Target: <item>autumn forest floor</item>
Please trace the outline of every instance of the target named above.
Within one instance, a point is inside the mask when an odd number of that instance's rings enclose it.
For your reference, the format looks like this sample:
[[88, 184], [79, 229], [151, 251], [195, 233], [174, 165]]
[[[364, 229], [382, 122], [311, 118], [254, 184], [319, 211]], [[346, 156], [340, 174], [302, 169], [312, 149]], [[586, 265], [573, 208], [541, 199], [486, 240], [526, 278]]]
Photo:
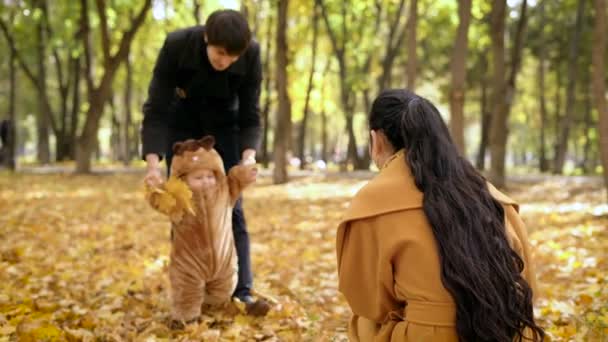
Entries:
[[[252, 243], [251, 249], [256, 291], [275, 304], [268, 317], [255, 319], [243, 314], [241, 305], [233, 305], [209, 312], [200, 323], [181, 331], [170, 331], [166, 325], [169, 311], [167, 266], [169, 247], [169, 230], [165, 218], [153, 211], [143, 199], [142, 173], [124, 173], [83, 176], [67, 174], [11, 174], [0, 171], [0, 341], [29, 340], [110, 341], [213, 340], [304, 341], [343, 341], [350, 311], [336, 289], [335, 248], [335, 228], [351, 197], [366, 181], [365, 176], [315, 175], [299, 178], [286, 185], [272, 185], [266, 176], [245, 193], [245, 206]], [[521, 212], [535, 247], [540, 293], [537, 309], [541, 324], [555, 341], [608, 341], [608, 208], [605, 191], [599, 178], [563, 177], [525, 177], [510, 180], [509, 194], [523, 205]]]

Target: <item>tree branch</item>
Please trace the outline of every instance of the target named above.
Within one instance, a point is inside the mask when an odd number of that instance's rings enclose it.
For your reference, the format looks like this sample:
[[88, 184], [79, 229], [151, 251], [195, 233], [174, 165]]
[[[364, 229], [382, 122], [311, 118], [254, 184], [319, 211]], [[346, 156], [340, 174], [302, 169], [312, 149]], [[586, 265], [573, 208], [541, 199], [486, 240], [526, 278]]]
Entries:
[[[10, 49], [13, 55], [16, 59], [28, 78], [32, 83], [38, 92], [42, 94], [42, 86], [36, 76], [27, 65], [19, 52], [16, 48], [16, 45], [13, 36], [11, 35], [5, 22], [0, 17], [0, 28], [4, 34], [7, 41]], [[41, 100], [48, 111], [50, 117], [49, 118], [51, 126], [54, 132], [57, 132], [57, 126], [53, 116], [51, 108], [48, 102], [48, 98], [44, 98], [39, 100]]]
[[[52, 48], [52, 53], [55, 63], [56, 70], [60, 91], [63, 96], [67, 96], [68, 86], [68, 80], [64, 79], [63, 66], [61, 62], [57, 48], [51, 44]], [[48, 2], [44, 1], [41, 5], [41, 8], [43, 12], [43, 18], [48, 39], [50, 40], [53, 35], [53, 31], [50, 24], [48, 13]]]
[[406, 24], [402, 26], [397, 38], [392, 45], [390, 52], [392, 56], [392, 58], [396, 57], [397, 52], [398, 50], [403, 44], [406, 37], [406, 36], [408, 24], [406, 21]]
[[339, 47], [336, 35], [331, 26], [329, 20], [326, 7], [325, 6], [323, 2], [323, 0], [316, 0], [317, 5], [318, 5], [321, 10], [321, 13], [323, 17], [328, 34], [334, 50], [339, 59], [342, 59], [343, 54], [343, 50]]
[[514, 87], [515, 85], [517, 74], [520, 68], [521, 62], [521, 53], [524, 37], [525, 29], [527, 21], [527, 0], [523, 0], [521, 6], [521, 13], [520, 18], [518, 22], [514, 45], [512, 50], [511, 63], [512, 61], [511, 72], [508, 79], [508, 86]]
[[105, 0], [95, 0], [98, 13], [100, 19], [101, 39], [103, 54], [104, 65], [108, 64], [110, 60], [110, 41], [108, 27], [107, 22], [106, 7]]
[[[147, 13], [151, 6], [152, 0], [145, 0], [143, 5], [140, 11], [137, 15], [133, 21], [131, 26], [123, 35], [120, 42], [118, 51], [115, 55], [111, 57], [111, 61], [114, 62], [123, 60], [127, 55], [132, 41], [136, 33], [139, 28], [143, 23], [146, 17]], [[101, 1], [103, 0], [96, 0]]]
[[404, 6], [405, 2], [405, 0], [401, 0], [394, 20], [391, 24], [389, 32], [388, 46], [391, 47], [394, 45], [393, 42], [394, 37], [398, 27]]
[[[375, 5], [377, 12], [376, 19], [374, 25], [373, 32], [378, 32], [379, 30], [382, 14], [382, 5], [380, 1], [376, 1]], [[362, 67], [363, 74], [368, 74], [371, 66], [371, 62], [373, 53], [373, 46], [372, 44], [372, 48], [368, 49], [370, 50], [367, 57], [365, 62]]]
[[37, 78], [25, 62], [21, 55], [17, 49], [14, 39], [9, 30], [6, 24], [2, 18], [0, 18], [0, 28], [4, 35], [13, 54], [26, 75], [34, 84], [38, 90], [40, 85], [38, 85]]
[[346, 24], [346, 1], [348, 0], [341, 0], [341, 4], [342, 4], [341, 8], [342, 18], [341, 26], [342, 30], [341, 51], [346, 51], [346, 31], [347, 33]]
[[92, 55], [90, 37], [90, 29], [88, 11], [88, 0], [81, 0], [81, 9], [80, 28], [80, 32], [81, 38], [83, 42], [85, 59], [85, 76], [87, 88], [87, 96], [89, 100], [94, 89], [94, 83], [92, 73]]

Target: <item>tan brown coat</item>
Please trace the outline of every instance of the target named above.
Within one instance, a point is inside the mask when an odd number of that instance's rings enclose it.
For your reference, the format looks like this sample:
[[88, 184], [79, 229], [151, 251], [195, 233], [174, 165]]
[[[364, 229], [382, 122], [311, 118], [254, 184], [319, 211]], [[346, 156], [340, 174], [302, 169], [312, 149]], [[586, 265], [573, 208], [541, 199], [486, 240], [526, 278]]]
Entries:
[[[455, 326], [455, 303], [441, 282], [439, 257], [433, 233], [422, 209], [423, 194], [416, 188], [410, 171], [405, 162], [405, 157], [402, 153], [391, 162], [355, 196], [338, 230], [337, 237], [337, 252], [339, 279], [339, 289], [345, 296], [353, 312], [348, 331], [350, 340], [356, 341], [458, 341]], [[535, 280], [530, 258], [530, 249], [525, 226], [519, 216], [517, 203], [489, 185], [492, 195], [504, 205], [508, 240], [525, 262], [524, 276], [534, 290]]]

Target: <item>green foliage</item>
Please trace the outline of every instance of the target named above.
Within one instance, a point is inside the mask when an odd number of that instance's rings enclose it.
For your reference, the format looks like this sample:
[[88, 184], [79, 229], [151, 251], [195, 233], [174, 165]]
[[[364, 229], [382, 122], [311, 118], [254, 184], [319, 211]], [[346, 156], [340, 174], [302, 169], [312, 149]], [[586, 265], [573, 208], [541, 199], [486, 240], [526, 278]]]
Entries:
[[[567, 56], [576, 13], [577, 0], [549, 1], [529, 2], [528, 23], [524, 45], [524, 56], [512, 110], [509, 145], [509, 150], [530, 152], [536, 159], [538, 151], [540, 124], [537, 68], [541, 50], [547, 53], [545, 90], [548, 118], [546, 129], [547, 154], [551, 156], [556, 134], [556, 122], [565, 110], [565, 89], [567, 82]], [[377, 92], [378, 80], [383, 72], [382, 62], [386, 52], [390, 27], [395, 17], [400, 16], [398, 32], [406, 23], [411, 1], [405, 0], [403, 11], [398, 13], [400, 0], [324, 0], [330, 26], [339, 48], [344, 48], [345, 74], [345, 87], [355, 106], [355, 126], [360, 145], [365, 144], [366, 136], [364, 91], [373, 99]], [[80, 2], [67, 0], [48, 1], [48, 17], [31, 1], [0, 2], [0, 18], [7, 22], [23, 60], [32, 71], [37, 72], [37, 25], [47, 23], [52, 32], [47, 35], [45, 59], [47, 78], [46, 86], [51, 100], [51, 106], [58, 116], [60, 108], [59, 84], [53, 50], [58, 54], [63, 72], [67, 73], [70, 59], [83, 55], [83, 45], [77, 35], [80, 28]], [[419, 92], [437, 102], [445, 118], [449, 118], [447, 102], [450, 85], [450, 62], [458, 21], [458, 3], [451, 0], [419, 0], [417, 42]], [[130, 61], [133, 72], [133, 97], [130, 105], [133, 115], [133, 125], [139, 126], [142, 117], [140, 108], [147, 95], [147, 88], [158, 52], [168, 32], [195, 24], [194, 0], [155, 0], [146, 21], [137, 34], [130, 50]], [[341, 102], [339, 67], [326, 25], [321, 16], [319, 23], [319, 36], [311, 102], [311, 116], [309, 133], [316, 141], [321, 138], [321, 110], [327, 112], [330, 143], [340, 141], [341, 147], [345, 148], [346, 140], [342, 137], [345, 118]], [[480, 117], [481, 81], [491, 75], [492, 59], [490, 47], [489, 20], [492, 0], [472, 1], [467, 60], [467, 91], [465, 108], [467, 132], [475, 135], [467, 138], [469, 156], [473, 157], [477, 150]], [[302, 120], [312, 56], [312, 17], [314, 1], [291, 0], [288, 24], [289, 88], [294, 123]], [[572, 143], [578, 150], [585, 139], [591, 139], [591, 157], [597, 156], [597, 113], [591, 109], [592, 125], [588, 130], [585, 121], [585, 104], [591, 59], [593, 12], [591, 5], [587, 5], [577, 59], [577, 100]], [[268, 37], [269, 27], [273, 33], [276, 25], [276, 2], [269, 0], [242, 0], [264, 57], [267, 42], [270, 37], [269, 71], [265, 76], [274, 81], [275, 36]], [[21, 70], [17, 75], [17, 114], [20, 128], [30, 130], [26, 136], [21, 130], [20, 145], [35, 146], [35, 127], [31, 126], [31, 117], [37, 113], [37, 92]], [[116, 51], [123, 33], [141, 6], [142, 1], [114, 0], [106, 2], [106, 14], [112, 53]], [[95, 1], [88, 0], [89, 14], [91, 24], [94, 79], [98, 80], [104, 69], [99, 26], [100, 22]], [[405, 86], [405, 65], [410, 54], [403, 39], [399, 46], [391, 72], [391, 87]], [[513, 38], [520, 11], [520, 1], [509, 2], [505, 40], [507, 49], [506, 60], [509, 66]], [[125, 111], [123, 97], [127, 73], [122, 65], [113, 84], [113, 89], [118, 117]], [[228, 3], [238, 8], [240, 1], [198, 0], [202, 23], [208, 14]], [[263, 91], [262, 103], [268, 94], [271, 99], [270, 115], [271, 135], [276, 111], [275, 85], [271, 82], [270, 95]], [[8, 53], [3, 53], [0, 59], [0, 72], [8, 76]], [[111, 126], [111, 110], [107, 106], [101, 129], [108, 131]], [[84, 84], [80, 83], [81, 108], [88, 107]], [[7, 95], [8, 77], [3, 77], [1, 95]], [[0, 107], [4, 112], [8, 105], [7, 96], [1, 96]], [[539, 3], [544, 3], [544, 24], [540, 21]], [[0, 52], [8, 51], [6, 40], [0, 38]], [[108, 141], [102, 141], [102, 154], [109, 154]], [[329, 71], [325, 74], [325, 65], [331, 61]], [[555, 101], [560, 91], [561, 103]]]

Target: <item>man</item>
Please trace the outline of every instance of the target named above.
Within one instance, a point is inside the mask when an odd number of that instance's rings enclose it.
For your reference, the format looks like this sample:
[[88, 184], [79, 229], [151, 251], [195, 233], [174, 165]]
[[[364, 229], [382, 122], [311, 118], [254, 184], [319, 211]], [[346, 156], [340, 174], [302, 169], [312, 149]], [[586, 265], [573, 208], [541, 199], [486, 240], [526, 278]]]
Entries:
[[[146, 181], [152, 186], [162, 182], [159, 161], [164, 157], [169, 170], [171, 163], [173, 142], [194, 138], [198, 139], [207, 135], [214, 135], [216, 142], [216, 149], [222, 157], [226, 171], [238, 163], [255, 163], [255, 152], [260, 139], [259, 97], [262, 74], [259, 45], [252, 39], [248, 23], [242, 14], [233, 10], [219, 10], [209, 16], [205, 25], [192, 27], [170, 33], [167, 37], [157, 59], [149, 89], [148, 98], [143, 106], [144, 116], [142, 130], [143, 156], [147, 163]], [[233, 296], [248, 304], [248, 310], [254, 314], [266, 314], [270, 306], [264, 301], [254, 301], [251, 295], [253, 279], [251, 270], [249, 237], [240, 199], [233, 210], [233, 232], [237, 250], [239, 271], [237, 286]]]

